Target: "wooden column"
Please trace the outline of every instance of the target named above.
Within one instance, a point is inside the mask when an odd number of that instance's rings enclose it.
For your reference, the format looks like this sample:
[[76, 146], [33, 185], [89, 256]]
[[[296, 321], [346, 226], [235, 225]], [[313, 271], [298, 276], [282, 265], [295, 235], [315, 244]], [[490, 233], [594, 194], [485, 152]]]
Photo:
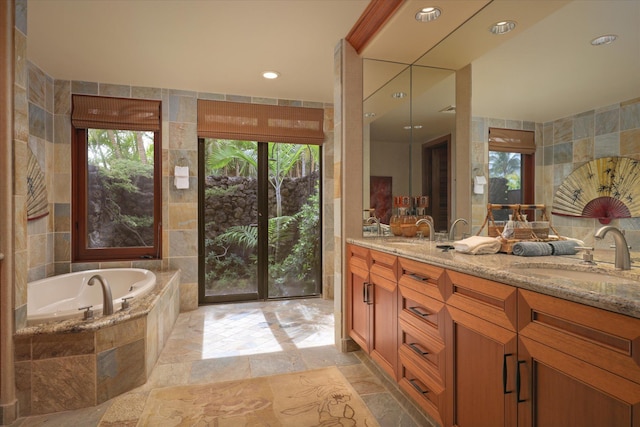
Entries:
[[12, 165], [13, 121], [14, 43], [15, 0], [5, 0], [0, 3], [0, 82], [0, 223], [0, 277], [0, 426], [12, 423], [17, 418], [17, 404], [15, 388], [13, 335], [14, 329], [14, 307], [13, 252], [13, 169]]

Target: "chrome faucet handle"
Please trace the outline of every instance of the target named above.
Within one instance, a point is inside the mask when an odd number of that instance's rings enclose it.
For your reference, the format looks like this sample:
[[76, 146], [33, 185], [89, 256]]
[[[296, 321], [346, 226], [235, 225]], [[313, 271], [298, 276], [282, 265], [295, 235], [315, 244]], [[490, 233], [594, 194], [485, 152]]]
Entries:
[[94, 306], [91, 305], [89, 306], [87, 306], [78, 308], [79, 311], [85, 310], [84, 314], [83, 315], [83, 320], [92, 320], [94, 317], [94, 312], [90, 309]]
[[133, 299], [133, 297], [124, 297], [123, 299], [122, 297], [121, 310], [129, 309], [128, 308], [130, 307], [130, 303], [128, 301], [129, 299]]
[[594, 247], [590, 247], [576, 246], [575, 249], [579, 251], [582, 250], [584, 251], [582, 258], [581, 264], [593, 265], [597, 265], [595, 261], [593, 259], [593, 255]]

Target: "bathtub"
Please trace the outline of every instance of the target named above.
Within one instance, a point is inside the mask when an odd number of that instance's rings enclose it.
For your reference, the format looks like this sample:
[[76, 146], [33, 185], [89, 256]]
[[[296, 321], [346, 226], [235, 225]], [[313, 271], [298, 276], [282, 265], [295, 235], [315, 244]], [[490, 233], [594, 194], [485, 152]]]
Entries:
[[53, 321], [84, 317], [82, 307], [91, 306], [96, 316], [102, 315], [102, 290], [99, 280], [92, 287], [86, 284], [92, 276], [98, 274], [105, 278], [111, 289], [113, 301], [114, 314], [121, 308], [122, 299], [130, 297], [129, 303], [133, 303], [139, 298], [153, 290], [156, 283], [156, 275], [149, 270], [133, 268], [115, 268], [113, 269], [90, 270], [54, 276], [28, 283], [27, 322], [29, 326]]

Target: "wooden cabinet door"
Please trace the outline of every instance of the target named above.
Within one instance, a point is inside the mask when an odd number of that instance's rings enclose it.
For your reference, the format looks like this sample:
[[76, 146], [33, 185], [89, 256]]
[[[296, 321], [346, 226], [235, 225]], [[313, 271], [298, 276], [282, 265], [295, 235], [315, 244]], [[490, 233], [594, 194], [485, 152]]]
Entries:
[[519, 403], [518, 413], [519, 427], [548, 426], [579, 427], [640, 427], [640, 384], [633, 382], [528, 338], [519, 337], [519, 359], [518, 370], [520, 390], [515, 390]]
[[370, 317], [369, 302], [371, 289], [372, 285], [369, 282], [369, 270], [370, 258], [368, 249], [353, 245], [347, 245], [347, 326], [350, 336], [365, 352], [370, 353]]
[[448, 394], [447, 407], [450, 408], [446, 425], [464, 427], [497, 427], [517, 425], [517, 414], [515, 386], [516, 370], [517, 335], [515, 331], [508, 330], [449, 305], [446, 309], [450, 319], [446, 330], [447, 336], [446, 388]]
[[398, 351], [397, 332], [397, 256], [371, 250], [370, 281], [372, 285], [372, 292], [369, 296], [369, 307], [372, 312], [371, 337], [371, 356], [392, 378], [397, 379], [397, 355]]
[[449, 317], [446, 328], [446, 380], [448, 417], [446, 425], [465, 427], [482, 426], [499, 427], [517, 425], [517, 409], [515, 389], [516, 384], [517, 350], [517, 334], [516, 330], [517, 308], [517, 288], [503, 284], [453, 271], [446, 270], [446, 310]]

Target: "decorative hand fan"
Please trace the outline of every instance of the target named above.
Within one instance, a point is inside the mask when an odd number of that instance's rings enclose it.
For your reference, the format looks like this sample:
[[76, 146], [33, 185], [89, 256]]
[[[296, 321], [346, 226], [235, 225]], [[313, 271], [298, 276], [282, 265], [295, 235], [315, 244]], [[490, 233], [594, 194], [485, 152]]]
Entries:
[[49, 214], [48, 207], [48, 199], [44, 175], [40, 167], [36, 158], [29, 149], [29, 154], [27, 174], [27, 220], [34, 220], [45, 216]]
[[603, 224], [609, 224], [613, 218], [621, 218], [640, 217], [640, 160], [624, 157], [603, 157], [591, 161], [573, 171], [564, 181], [557, 190], [553, 201], [552, 214], [565, 216], [591, 218], [597, 218]]

